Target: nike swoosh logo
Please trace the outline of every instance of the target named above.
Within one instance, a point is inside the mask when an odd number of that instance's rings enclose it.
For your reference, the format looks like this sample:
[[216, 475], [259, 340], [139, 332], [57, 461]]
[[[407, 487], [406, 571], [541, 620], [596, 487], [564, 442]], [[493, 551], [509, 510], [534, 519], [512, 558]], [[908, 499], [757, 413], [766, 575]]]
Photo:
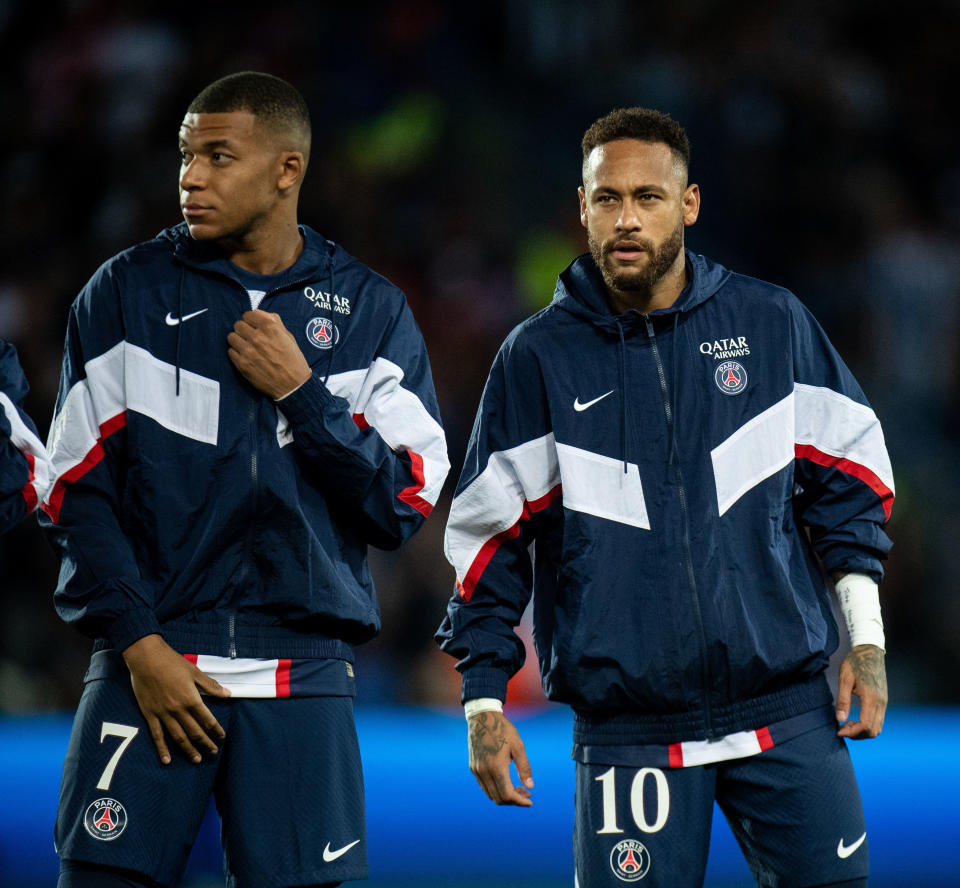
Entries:
[[323, 851], [323, 860], [328, 863], [334, 861], [346, 853], [357, 844], [361, 841], [358, 839], [334, 851], [331, 851], [329, 841]]
[[837, 856], [842, 859], [850, 857], [862, 845], [866, 838], [866, 832], [862, 836], [849, 846], [845, 846], [843, 839], [840, 840], [837, 849]]
[[616, 390], [611, 390], [606, 393], [585, 403], [581, 403], [578, 397], [575, 399], [574, 406], [575, 411], [582, 412], [605, 398], [614, 392]]
[[183, 322], [185, 322], [207, 311], [208, 307], [184, 316], [180, 318], [174, 318], [170, 312], [167, 313], [165, 320], [167, 325], [171, 326], [175, 326]]

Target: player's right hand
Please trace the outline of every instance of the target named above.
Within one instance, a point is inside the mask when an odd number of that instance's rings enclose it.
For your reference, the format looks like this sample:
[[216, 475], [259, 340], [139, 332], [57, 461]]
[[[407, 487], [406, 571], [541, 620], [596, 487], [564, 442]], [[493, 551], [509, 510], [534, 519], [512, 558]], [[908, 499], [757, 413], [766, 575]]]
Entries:
[[225, 738], [225, 731], [203, 702], [200, 692], [219, 697], [230, 697], [230, 692], [175, 651], [156, 633], [139, 639], [123, 651], [123, 657], [130, 671], [133, 690], [140, 709], [146, 720], [162, 764], [170, 764], [171, 757], [166, 740], [166, 734], [191, 761], [198, 764], [202, 759], [202, 753], [216, 754], [218, 750], [216, 741]]
[[[469, 762], [471, 771], [488, 797], [499, 805], [531, 806], [530, 791], [534, 785], [523, 742], [515, 728], [501, 711], [484, 711], [471, 716], [468, 721]], [[522, 785], [514, 786], [510, 778], [510, 762], [514, 762]]]

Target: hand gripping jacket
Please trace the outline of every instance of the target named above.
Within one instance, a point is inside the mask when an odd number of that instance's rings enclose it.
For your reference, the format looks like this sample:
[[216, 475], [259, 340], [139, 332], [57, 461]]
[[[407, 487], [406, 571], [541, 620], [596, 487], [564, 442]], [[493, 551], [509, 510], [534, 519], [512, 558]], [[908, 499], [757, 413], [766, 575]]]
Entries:
[[882, 528], [891, 513], [893, 480], [881, 430], [860, 389], [813, 318], [790, 292], [731, 272], [701, 256], [687, 253], [691, 284], [671, 309], [610, 315], [601, 276], [590, 256], [579, 257], [560, 277], [552, 304], [516, 328], [504, 343], [490, 372], [448, 523], [445, 549], [459, 580], [437, 640], [463, 673], [463, 698], [504, 697], [508, 678], [523, 664], [523, 645], [514, 632], [533, 590], [534, 637], [546, 696], [575, 708], [575, 741], [588, 744], [657, 743], [713, 738], [782, 720], [831, 702], [823, 671], [839, 639], [821, 566], [828, 571], [861, 571], [878, 578], [890, 543]]
[[226, 657], [352, 658], [350, 645], [371, 638], [380, 628], [379, 612], [366, 560], [366, 546], [397, 547], [418, 528], [436, 501], [449, 465], [425, 345], [402, 293], [337, 246], [304, 227], [304, 253], [260, 303], [263, 310], [278, 313], [315, 371], [307, 383], [279, 403], [255, 390], [231, 364], [225, 337], [251, 303], [247, 291], [229, 275], [230, 265], [180, 225], [107, 261], [91, 278], [70, 311], [60, 392], [49, 442], [56, 480], [44, 505], [43, 521], [63, 558], [55, 603], [61, 617], [105, 646], [120, 650], [146, 634], [160, 632], [175, 649]]
[[23, 409], [23, 401], [30, 389], [20, 366], [14, 346], [0, 339], [0, 533], [10, 529], [26, 514], [35, 509], [47, 486], [49, 479], [49, 467], [46, 451], [33, 422]]

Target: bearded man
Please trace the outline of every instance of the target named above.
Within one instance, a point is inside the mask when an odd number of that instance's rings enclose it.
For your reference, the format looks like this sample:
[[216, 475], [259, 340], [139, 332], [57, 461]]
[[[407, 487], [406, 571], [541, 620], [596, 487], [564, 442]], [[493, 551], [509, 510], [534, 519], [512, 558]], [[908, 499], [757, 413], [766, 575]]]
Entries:
[[[714, 801], [723, 809], [757, 880], [762, 886], [864, 886], [868, 873], [866, 824], [846, 741], [880, 734], [887, 697], [878, 584], [890, 542], [884, 531], [893, 500], [893, 476], [877, 416], [817, 322], [790, 291], [737, 274], [684, 247], [684, 232], [698, 219], [701, 189], [688, 181], [690, 146], [682, 126], [660, 111], [635, 108], [612, 111], [584, 134], [580, 217], [591, 249], [560, 274], [552, 304], [518, 326], [504, 342], [489, 375], [448, 522], [445, 547], [458, 581], [437, 641], [458, 661], [468, 725], [471, 769], [487, 795], [498, 804], [530, 806], [533, 780], [520, 736], [502, 711], [508, 680], [523, 664], [524, 645], [513, 631], [533, 595], [534, 638], [546, 695], [573, 708], [576, 775], [574, 854], [578, 885], [690, 888], [703, 884]], [[829, 596], [833, 578], [852, 644], [841, 667], [835, 701], [824, 673], [840, 639]], [[851, 695], [859, 697], [859, 715], [851, 718]], [[509, 779], [513, 760], [520, 785]]]

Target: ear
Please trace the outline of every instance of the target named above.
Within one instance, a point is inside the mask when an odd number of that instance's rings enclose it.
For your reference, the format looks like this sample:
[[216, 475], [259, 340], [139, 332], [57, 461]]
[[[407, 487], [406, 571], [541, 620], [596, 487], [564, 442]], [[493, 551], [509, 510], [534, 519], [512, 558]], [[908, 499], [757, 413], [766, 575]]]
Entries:
[[580, 209], [580, 217], [581, 225], [585, 228], [587, 228], [587, 212], [586, 205], [585, 190], [583, 186], [578, 187], [578, 193]]
[[683, 224], [686, 226], [691, 226], [696, 222], [699, 214], [700, 204], [700, 195], [699, 186], [695, 184], [690, 184], [685, 191], [682, 200], [683, 214], [682, 212]]
[[281, 154], [279, 159], [280, 173], [277, 184], [278, 190], [285, 191], [300, 184], [306, 169], [306, 162], [302, 152], [294, 151], [286, 151]]

